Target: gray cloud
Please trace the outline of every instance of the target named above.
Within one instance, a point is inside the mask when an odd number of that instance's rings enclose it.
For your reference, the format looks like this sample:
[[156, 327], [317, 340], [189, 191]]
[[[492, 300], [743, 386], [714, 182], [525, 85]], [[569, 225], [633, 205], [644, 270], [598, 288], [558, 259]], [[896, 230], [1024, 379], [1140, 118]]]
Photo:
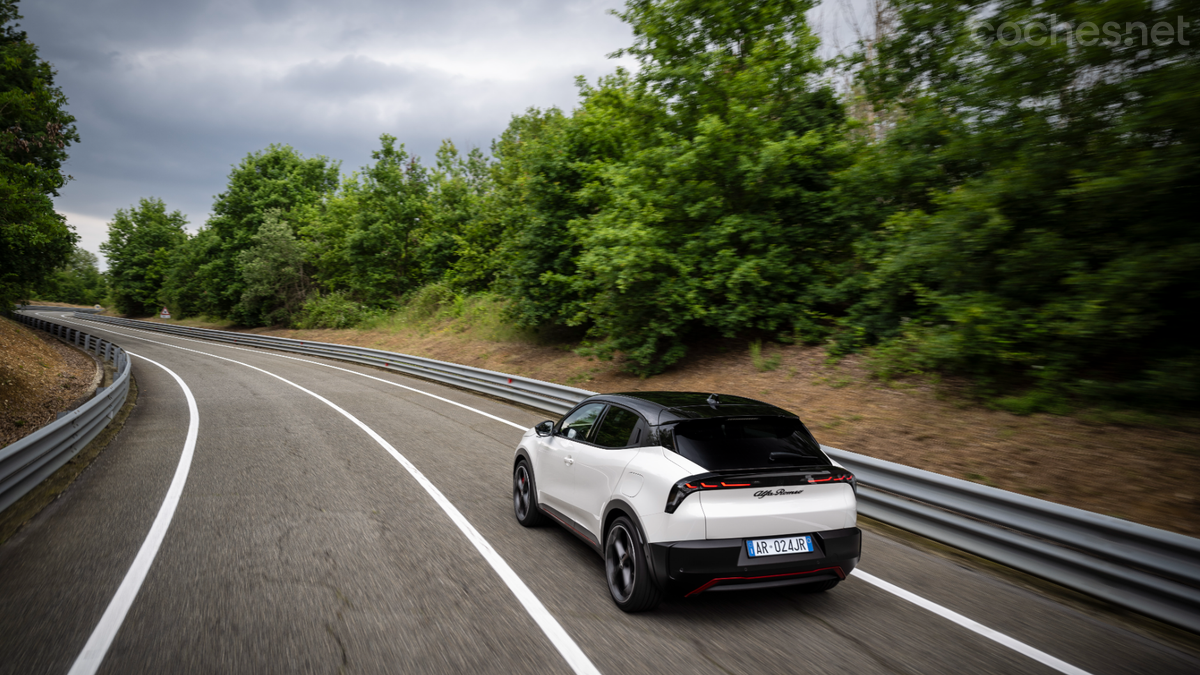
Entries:
[[247, 3], [216, 0], [177, 4], [138, 0], [61, 3], [24, 1], [22, 26], [58, 72], [57, 79], [76, 118], [82, 142], [72, 147], [67, 170], [74, 177], [56, 203], [83, 235], [85, 248], [94, 251], [105, 235], [103, 223], [142, 197], [155, 196], [187, 214], [194, 228], [203, 223], [230, 170], [245, 155], [273, 143], [288, 143], [304, 154], [340, 159], [346, 172], [367, 164], [382, 132], [395, 135], [414, 152], [430, 160], [442, 138], [452, 138], [461, 147], [487, 147], [513, 116], [531, 106], [572, 108], [576, 101], [574, 75], [593, 79], [616, 68], [606, 55], [632, 41], [628, 27], [604, 11], [621, 0], [527, 0], [515, 2], [320, 2], [265, 0]]
[[[134, 205], [140, 197], [156, 196], [188, 215], [193, 228], [202, 225], [233, 164], [272, 143], [288, 143], [307, 156], [322, 155], [339, 160], [347, 173], [368, 163], [381, 133], [390, 133], [428, 162], [442, 139], [451, 137], [460, 148], [488, 147], [512, 116], [532, 106], [572, 108], [576, 103], [575, 75], [593, 80], [618, 66], [605, 55], [632, 42], [630, 28], [605, 12], [624, 0], [448, 0], [436, 3], [407, 0], [354, 0], [338, 3], [297, 0], [201, 0], [170, 4], [157, 0], [21, 0], [22, 27], [58, 71], [57, 79], [77, 120], [82, 142], [71, 148], [67, 171], [75, 177], [55, 203], [82, 234], [84, 247], [96, 252], [115, 209]], [[825, 23], [846, 23], [847, 12], [863, 12], [871, 0], [834, 0], [820, 11]]]
[[413, 69], [389, 64], [369, 57], [353, 55], [346, 55], [335, 61], [314, 61], [293, 66], [285, 75], [274, 83], [277, 88], [286, 92], [317, 97], [336, 97], [342, 100], [373, 95], [384, 95], [396, 91], [411, 90], [418, 79], [437, 79], [436, 71], [419, 72]]

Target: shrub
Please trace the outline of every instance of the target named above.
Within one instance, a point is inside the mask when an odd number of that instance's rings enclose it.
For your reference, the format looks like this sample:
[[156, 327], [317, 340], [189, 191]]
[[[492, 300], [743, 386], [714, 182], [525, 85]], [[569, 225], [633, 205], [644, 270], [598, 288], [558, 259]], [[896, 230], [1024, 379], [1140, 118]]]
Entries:
[[339, 329], [352, 327], [371, 317], [374, 313], [363, 305], [348, 298], [344, 293], [338, 292], [324, 296], [312, 295], [306, 300], [294, 322], [295, 327], [304, 329], [323, 328]]

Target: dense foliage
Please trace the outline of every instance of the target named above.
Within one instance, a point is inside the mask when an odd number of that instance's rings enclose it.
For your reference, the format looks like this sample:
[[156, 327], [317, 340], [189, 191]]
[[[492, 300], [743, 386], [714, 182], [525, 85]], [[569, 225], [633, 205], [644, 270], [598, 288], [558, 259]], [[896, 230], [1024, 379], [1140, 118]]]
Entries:
[[162, 199], [141, 199], [137, 207], [118, 210], [109, 226], [109, 238], [99, 247], [107, 259], [112, 302], [118, 311], [129, 314], [142, 315], [154, 313], [160, 301], [160, 292], [164, 284], [175, 251], [187, 238], [185, 228], [187, 221], [179, 211], [168, 213]]
[[38, 57], [38, 51], [15, 22], [20, 19], [15, 0], [0, 0], [0, 308], [11, 307], [16, 301], [25, 299], [58, 268], [68, 264], [77, 237], [61, 215], [55, 212], [51, 200], [68, 179], [60, 169], [67, 156], [66, 148], [78, 139], [73, 117], [65, 111], [66, 97], [53, 83], [54, 71], [51, 65]]
[[98, 268], [97, 255], [76, 246], [71, 253], [66, 264], [55, 269], [36, 289], [36, 298], [43, 301], [61, 302], [79, 305], [94, 305], [104, 302], [108, 294], [108, 286], [105, 278]]
[[581, 292], [583, 308], [572, 320], [589, 322], [602, 354], [621, 351], [640, 372], [653, 372], [682, 358], [685, 338], [704, 328], [729, 337], [751, 328], [790, 335], [800, 328], [851, 243], [835, 209], [832, 173], [845, 164], [838, 145], [845, 117], [832, 89], [814, 78], [824, 67], [815, 57], [817, 42], [803, 18], [812, 3], [787, 1], [730, 3], [717, 0], [676, 0], [668, 3], [637, 0], [621, 16], [634, 26], [635, 44], [625, 52], [636, 56], [642, 66], [633, 79], [611, 78], [596, 90], [585, 90], [582, 113], [623, 134], [623, 156], [589, 166], [592, 182], [581, 191], [594, 213], [570, 224], [584, 250], [573, 284]]
[[262, 241], [256, 238], [268, 218], [287, 220], [292, 212], [319, 203], [337, 186], [339, 166], [323, 157], [303, 158], [289, 146], [272, 145], [265, 150], [249, 154], [231, 173], [226, 191], [216, 197], [212, 215], [204, 227], [212, 232], [211, 240], [217, 244], [214, 254], [203, 263], [200, 272], [206, 279], [202, 292], [203, 311], [249, 325], [267, 324], [277, 315], [275, 303], [263, 302], [261, 293], [251, 288], [261, 280], [251, 271], [251, 279], [246, 278], [246, 265], [253, 260], [253, 249], [263, 252]]
[[[933, 3], [898, 0], [899, 26], [879, 46], [878, 59], [865, 68], [863, 81], [877, 106], [900, 111], [900, 122], [881, 143], [864, 149], [853, 189], [888, 205], [876, 212], [884, 227], [860, 243], [860, 256], [867, 266], [861, 298], [848, 314], [844, 346], [892, 339], [898, 355], [922, 365], [969, 373], [983, 382], [998, 385], [1034, 381], [1043, 388], [1174, 401], [1200, 399], [1200, 345], [1193, 338], [1200, 324], [1192, 308], [1200, 298], [1200, 231], [1196, 219], [1200, 181], [1200, 54], [1196, 21], [1199, 2], [1049, 2], [1038, 0], [964, 0]], [[1100, 40], [1088, 26], [1120, 32]]]
[[376, 163], [345, 180], [335, 194], [323, 203], [298, 216], [304, 224], [302, 231], [311, 243], [310, 250], [318, 268], [317, 278], [329, 291], [350, 291], [366, 302], [381, 306], [390, 306], [397, 296], [414, 287], [420, 276], [421, 262], [417, 237], [421, 219], [426, 211], [426, 196], [428, 189], [428, 171], [400, 145], [396, 147], [394, 137], [384, 135], [381, 139], [381, 149], [371, 154]]
[[[208, 314], [250, 325], [349, 326], [411, 302], [461, 303], [464, 295], [485, 292], [504, 299], [510, 320], [521, 327], [573, 329], [593, 354], [616, 356], [635, 373], [655, 373], [686, 357], [689, 342], [711, 335], [827, 342], [835, 353], [871, 349], [881, 375], [936, 369], [970, 375], [984, 394], [1031, 388], [1047, 401], [1067, 394], [1188, 405], [1200, 400], [1200, 359], [1191, 309], [1200, 294], [1200, 231], [1196, 226], [1200, 84], [1195, 36], [1197, 0], [1078, 2], [1051, 0], [893, 0], [892, 23], [843, 65], [852, 85], [838, 93], [804, 16], [811, 2], [790, 0], [630, 0], [619, 16], [632, 25], [637, 68], [579, 84], [580, 102], [574, 111], [532, 109], [514, 117], [486, 155], [444, 142], [430, 167], [385, 134], [370, 166], [340, 178], [337, 164], [277, 145], [250, 155], [233, 171], [208, 223], [193, 237], [175, 237], [143, 296], [164, 300], [180, 315]], [[1120, 27], [1111, 37], [1092, 41], [1088, 24]], [[1175, 25], [1170, 41], [1154, 25]]]

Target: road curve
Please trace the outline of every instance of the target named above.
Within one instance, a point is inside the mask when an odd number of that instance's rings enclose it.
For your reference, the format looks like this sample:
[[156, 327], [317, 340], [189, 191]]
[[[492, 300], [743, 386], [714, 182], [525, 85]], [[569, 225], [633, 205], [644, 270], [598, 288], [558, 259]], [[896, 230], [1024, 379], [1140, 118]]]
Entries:
[[[140, 400], [119, 435], [73, 487], [0, 550], [0, 673], [66, 673], [76, 663], [146, 540], [183, 457], [190, 417], [182, 385], [154, 361], [177, 375], [196, 399], [197, 436], [188, 474], [168, 529], [99, 666], [100, 673], [152, 672], [201, 673], [585, 672], [589, 666], [604, 674], [664, 671], [712, 673], [1200, 673], [1196, 650], [1111, 622], [1107, 614], [1056, 599], [870, 529], [864, 539], [862, 571], [933, 604], [924, 606], [854, 576], [829, 593], [814, 596], [776, 590], [669, 600], [651, 614], [625, 615], [612, 604], [604, 585], [602, 560], [566, 532], [556, 528], [522, 529], [511, 516], [509, 463], [520, 432], [502, 420], [529, 427], [546, 416], [446, 387], [364, 367], [47, 316], [114, 341], [133, 353]], [[464, 519], [535, 599], [530, 605], [421, 481], [422, 476]]]

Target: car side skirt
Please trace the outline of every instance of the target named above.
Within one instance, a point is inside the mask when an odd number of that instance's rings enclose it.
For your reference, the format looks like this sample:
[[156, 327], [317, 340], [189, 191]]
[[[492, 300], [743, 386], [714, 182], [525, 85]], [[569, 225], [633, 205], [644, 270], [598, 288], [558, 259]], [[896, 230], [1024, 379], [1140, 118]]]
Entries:
[[575, 535], [590, 546], [597, 554], [602, 554], [600, 543], [579, 523], [552, 507], [540, 504], [539, 509], [553, 520]]

